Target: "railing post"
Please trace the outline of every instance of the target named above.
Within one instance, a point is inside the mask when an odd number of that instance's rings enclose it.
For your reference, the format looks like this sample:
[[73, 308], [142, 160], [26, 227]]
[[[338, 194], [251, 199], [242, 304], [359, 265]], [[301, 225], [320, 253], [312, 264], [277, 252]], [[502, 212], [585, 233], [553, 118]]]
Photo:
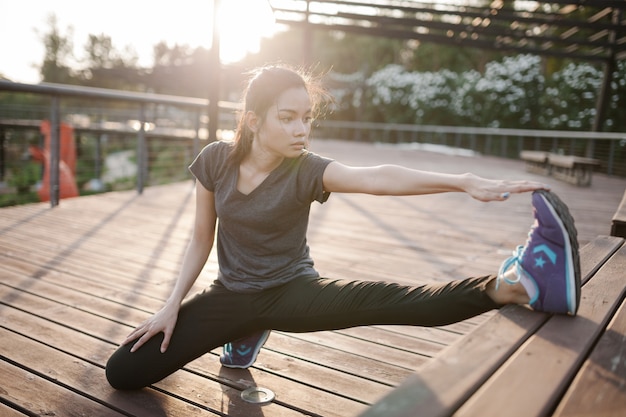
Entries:
[[139, 194], [143, 194], [145, 176], [144, 175], [146, 162], [145, 161], [146, 157], [145, 136], [145, 104], [141, 102], [139, 113], [139, 122], [140, 124], [138, 132], [137, 141], [137, 191]]
[[49, 165], [50, 173], [49, 177], [50, 181], [50, 201], [51, 207], [59, 206], [60, 192], [60, 97], [55, 95], [52, 97], [50, 119], [50, 163]]
[[213, 8], [212, 41], [209, 58], [209, 85], [208, 98], [209, 102], [208, 109], [208, 142], [213, 142], [218, 140], [217, 136], [217, 132], [219, 124], [219, 100], [221, 73], [220, 46], [220, 37], [218, 19], [220, 0], [213, 0]]
[[200, 126], [201, 115], [199, 111], [196, 111], [195, 124], [194, 129], [195, 127], [195, 133], [193, 143], [193, 158], [195, 158], [198, 154], [200, 150], [199, 148], [200, 146], [199, 138]]
[[613, 172], [613, 166], [615, 151], [615, 145], [617, 141], [618, 140], [610, 140], [610, 144], [608, 161], [607, 166], [607, 174], [612, 176]]
[[5, 130], [3, 126], [0, 126], [0, 182], [4, 182], [6, 171], [6, 152], [5, 147], [6, 143]]
[[95, 149], [94, 162], [94, 177], [99, 181], [101, 180], [102, 176], [102, 140], [103, 134], [97, 134], [96, 137]]

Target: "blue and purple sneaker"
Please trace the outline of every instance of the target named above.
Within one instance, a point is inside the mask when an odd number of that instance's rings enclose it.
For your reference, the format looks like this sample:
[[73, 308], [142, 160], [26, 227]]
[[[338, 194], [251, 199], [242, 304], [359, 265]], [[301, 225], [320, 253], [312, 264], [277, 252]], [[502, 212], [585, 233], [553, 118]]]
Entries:
[[[498, 275], [498, 282], [502, 280], [510, 284], [521, 282], [531, 298], [529, 304], [534, 310], [551, 313], [576, 315], [580, 299], [581, 282], [577, 234], [573, 219], [566, 205], [552, 192], [543, 190], [533, 192], [532, 201], [535, 221], [529, 233], [525, 246], [520, 246], [514, 251], [512, 256], [503, 262]], [[503, 274], [512, 267], [516, 268], [517, 280], [506, 279]]]
[[226, 343], [223, 347], [223, 352], [220, 357], [220, 361], [223, 366], [231, 368], [238, 368], [245, 369], [250, 367], [255, 362], [260, 350], [267, 340], [271, 330], [264, 330], [236, 340], [232, 342]]

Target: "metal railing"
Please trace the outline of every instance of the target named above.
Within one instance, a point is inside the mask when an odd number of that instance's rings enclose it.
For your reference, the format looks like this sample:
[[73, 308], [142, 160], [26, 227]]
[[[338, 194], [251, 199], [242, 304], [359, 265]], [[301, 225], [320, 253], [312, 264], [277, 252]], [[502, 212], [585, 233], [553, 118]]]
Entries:
[[[136, 190], [142, 194], [146, 181], [149, 162], [146, 138], [161, 139], [171, 144], [172, 140], [191, 141], [193, 147], [185, 152], [193, 157], [199, 152], [201, 141], [211, 137], [208, 131], [208, 100], [204, 99], [53, 84], [32, 85], [0, 81], [0, 91], [34, 94], [50, 101], [36, 106], [14, 106], [10, 109], [0, 108], [0, 149], [4, 152], [4, 141], [2, 129], [22, 129], [39, 130], [41, 120], [47, 118], [51, 121], [50, 150], [50, 202], [53, 207], [59, 204], [60, 165], [59, 133], [61, 121], [69, 122], [78, 134], [96, 134], [97, 149], [100, 145], [100, 137], [110, 134], [136, 137]], [[518, 158], [520, 150], [533, 149], [601, 159], [600, 171], [610, 175], [626, 176], [626, 133], [617, 133], [459, 127], [322, 120], [315, 129], [314, 136], [320, 138], [392, 143], [433, 144], [503, 157]], [[235, 114], [240, 104], [220, 101], [218, 105], [219, 113], [217, 126], [231, 133], [235, 126]], [[97, 103], [119, 102], [114, 106], [103, 107]], [[174, 163], [181, 164], [180, 157]]]
[[[111, 101], [129, 103], [138, 106], [134, 110], [136, 115], [135, 128], [123, 125], [109, 126], [95, 123], [80, 127], [84, 131], [112, 131], [124, 133], [137, 133], [137, 190], [140, 194], [144, 190], [147, 162], [146, 141], [146, 128], [150, 126], [147, 118], [146, 105], [160, 105], [185, 109], [192, 109], [195, 113], [195, 127], [185, 132], [161, 132], [164, 136], [183, 137], [193, 136], [195, 154], [199, 149], [199, 140], [201, 136], [205, 138], [216, 137], [209, 132], [207, 127], [202, 135], [201, 122], [202, 116], [207, 114], [210, 100], [204, 99], [145, 93], [123, 91], [99, 88], [44, 83], [35, 85], [16, 83], [0, 80], [0, 91], [24, 93], [30, 93], [50, 98], [49, 120], [51, 125], [50, 146], [50, 202], [53, 207], [59, 204], [60, 176], [60, 143], [61, 99], [84, 99], [96, 101]], [[29, 125], [28, 121], [12, 119], [3, 121], [3, 125], [15, 128], [38, 128], [38, 123]], [[233, 111], [238, 109], [238, 104], [229, 102], [218, 102], [219, 110]], [[132, 110], [127, 108], [126, 113], [131, 114]], [[152, 135], [160, 132], [151, 132]]]
[[391, 143], [425, 143], [465, 149], [482, 154], [510, 158], [518, 158], [521, 150], [540, 150], [562, 154], [582, 156], [599, 159], [601, 164], [598, 170], [609, 175], [626, 176], [626, 132], [594, 132], [550, 130], [513, 129], [401, 124], [376, 123], [328, 120], [321, 123], [315, 133], [316, 137], [361, 141]]

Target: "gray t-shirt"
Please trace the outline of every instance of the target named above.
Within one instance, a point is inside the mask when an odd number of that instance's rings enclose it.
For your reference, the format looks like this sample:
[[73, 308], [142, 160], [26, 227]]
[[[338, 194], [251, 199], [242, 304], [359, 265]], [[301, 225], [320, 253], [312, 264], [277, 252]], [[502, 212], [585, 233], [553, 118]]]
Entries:
[[219, 266], [218, 279], [230, 290], [240, 292], [252, 292], [274, 287], [300, 277], [318, 276], [309, 252], [306, 236], [311, 202], [316, 201], [324, 203], [330, 195], [323, 190], [323, 174], [326, 167], [332, 160], [307, 151], [297, 158], [286, 159], [256, 188], [248, 196], [239, 192], [236, 186], [240, 168], [227, 160], [232, 144], [218, 141], [207, 145], [200, 153], [190, 166], [190, 170], [205, 188], [214, 193], [216, 210], [218, 218], [217, 241], [217, 250]]

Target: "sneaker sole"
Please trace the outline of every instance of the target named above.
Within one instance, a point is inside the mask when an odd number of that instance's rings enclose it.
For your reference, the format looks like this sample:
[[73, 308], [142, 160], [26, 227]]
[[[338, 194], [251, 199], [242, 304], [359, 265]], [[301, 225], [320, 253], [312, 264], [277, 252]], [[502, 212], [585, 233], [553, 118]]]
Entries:
[[254, 352], [251, 359], [248, 363], [240, 365], [232, 364], [225, 364], [221, 362], [221, 365], [228, 368], [239, 369], [246, 369], [253, 365], [256, 360], [259, 353], [261, 349], [266, 342], [270, 335], [270, 331], [268, 330], [263, 332], [263, 336], [259, 340], [254, 348]]
[[568, 270], [574, 273], [567, 273], [566, 289], [568, 298], [569, 314], [576, 315], [580, 301], [581, 281], [579, 251], [579, 246], [577, 238], [577, 232], [574, 220], [567, 206], [555, 193], [545, 190], [534, 191], [541, 195], [553, 211], [553, 213], [560, 222], [561, 228], [567, 234], [569, 246], [567, 252], [567, 260]]

